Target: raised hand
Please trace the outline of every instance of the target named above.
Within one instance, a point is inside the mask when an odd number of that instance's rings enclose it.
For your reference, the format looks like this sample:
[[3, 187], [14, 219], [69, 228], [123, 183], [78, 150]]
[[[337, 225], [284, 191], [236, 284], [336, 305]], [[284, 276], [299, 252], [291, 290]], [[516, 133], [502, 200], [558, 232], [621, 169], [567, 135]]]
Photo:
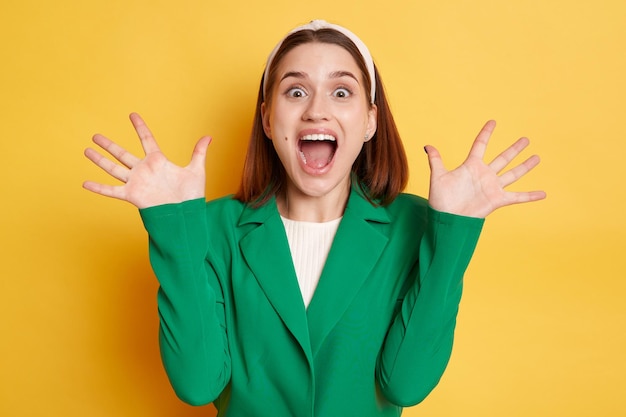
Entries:
[[508, 170], [501, 173], [522, 150], [528, 146], [529, 142], [528, 138], [521, 138], [500, 154], [491, 163], [486, 164], [483, 160], [487, 145], [495, 126], [495, 121], [488, 121], [481, 130], [474, 142], [467, 158], [461, 166], [451, 171], [445, 169], [440, 153], [433, 146], [426, 146], [431, 172], [430, 184], [429, 203], [435, 210], [466, 216], [483, 218], [498, 208], [508, 205], [536, 201], [547, 197], [544, 191], [520, 192], [508, 192], [505, 188], [519, 179], [539, 164], [540, 160], [537, 155], [533, 155], [520, 164]]
[[203, 137], [196, 144], [189, 164], [184, 167], [180, 167], [169, 161], [161, 151], [151, 132], [138, 114], [132, 113], [130, 119], [140, 139], [145, 156], [140, 158], [130, 153], [120, 146], [102, 135], [93, 136], [93, 142], [113, 156], [118, 162], [113, 161], [105, 157], [97, 151], [91, 148], [85, 150], [86, 157], [113, 177], [119, 180], [124, 184], [115, 186], [88, 181], [82, 185], [85, 189], [101, 195], [127, 201], [139, 208], [143, 208], [170, 203], [177, 203], [188, 200], [204, 197], [205, 193], [205, 168], [206, 152], [211, 138]]

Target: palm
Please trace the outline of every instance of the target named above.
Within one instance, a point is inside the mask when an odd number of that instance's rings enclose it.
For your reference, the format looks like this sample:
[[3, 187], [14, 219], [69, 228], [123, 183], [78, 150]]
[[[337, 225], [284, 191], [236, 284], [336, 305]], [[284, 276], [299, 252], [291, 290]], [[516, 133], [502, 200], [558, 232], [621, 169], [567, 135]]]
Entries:
[[205, 188], [205, 170], [204, 166], [207, 147], [211, 139], [207, 137], [202, 138], [195, 147], [191, 161], [186, 167], [180, 167], [169, 161], [161, 151], [149, 130], [141, 118], [135, 114], [131, 114], [131, 120], [141, 140], [142, 146], [145, 152], [145, 157], [141, 159], [131, 154], [115, 143], [100, 134], [93, 137], [94, 142], [114, 157], [119, 163], [114, 162], [106, 158], [96, 151], [90, 148], [85, 151], [85, 155], [93, 162], [112, 176], [125, 184], [113, 186], [88, 181], [84, 183], [84, 188], [99, 194], [127, 201], [139, 208], [144, 208], [161, 204], [176, 203], [192, 199], [203, 197]]
[[483, 218], [498, 208], [512, 204], [534, 201], [545, 198], [545, 193], [541, 191], [527, 192], [509, 192], [504, 188], [516, 181], [536, 166], [539, 162], [539, 156], [532, 156], [519, 165], [501, 174], [500, 173], [529, 143], [528, 139], [521, 138], [499, 155], [491, 163], [487, 164], [482, 160], [490, 137], [496, 122], [490, 121], [483, 128], [476, 139], [467, 158], [462, 165], [451, 171], [446, 170], [437, 150], [431, 146], [426, 147], [431, 168], [429, 203], [434, 209], [455, 214]]

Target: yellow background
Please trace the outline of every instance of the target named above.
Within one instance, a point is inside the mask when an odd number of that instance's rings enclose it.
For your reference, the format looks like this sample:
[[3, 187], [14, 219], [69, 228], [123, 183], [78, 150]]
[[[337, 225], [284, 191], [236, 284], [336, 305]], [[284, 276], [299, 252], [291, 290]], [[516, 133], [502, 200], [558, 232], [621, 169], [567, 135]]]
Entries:
[[208, 163], [208, 196], [215, 197], [236, 190], [259, 80], [267, 53], [289, 28], [314, 18], [323, 18], [350, 27], [369, 45], [382, 74], [410, 159], [412, 175], [409, 191], [426, 194], [427, 162], [421, 146], [428, 143], [438, 146], [449, 166], [460, 164], [477, 130], [489, 117], [498, 120], [490, 155], [521, 135], [528, 135], [544, 163], [513, 189], [546, 189], [547, 201], [504, 209], [490, 216], [468, 273], [453, 357], [440, 385], [422, 404], [405, 412], [405, 416], [626, 416], [626, 308], [624, 303], [626, 260], [625, 181], [626, 123], [626, 2], [617, 0], [318, 1], [154, 1], [4, 0], [0, 7], [0, 154], [1, 158], [0, 369], [0, 416], [211, 416], [212, 407], [192, 408], [176, 400], [161, 368], [157, 344], [156, 285], [147, 260], [147, 240], [135, 208], [81, 190], [83, 179], [109, 180], [81, 154], [96, 131], [108, 135], [135, 152], [141, 151], [126, 116], [133, 110], [143, 114], [166, 153], [178, 163], [186, 163], [196, 139], [205, 134], [214, 136]]

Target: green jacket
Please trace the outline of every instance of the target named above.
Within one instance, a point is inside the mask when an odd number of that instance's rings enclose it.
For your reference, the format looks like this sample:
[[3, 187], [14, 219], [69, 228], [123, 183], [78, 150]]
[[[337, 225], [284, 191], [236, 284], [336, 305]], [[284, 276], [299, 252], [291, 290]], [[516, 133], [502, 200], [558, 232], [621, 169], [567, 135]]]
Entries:
[[150, 260], [160, 284], [158, 296], [161, 353], [165, 369], [178, 396], [184, 401], [196, 405], [213, 402], [222, 417], [277, 417], [400, 416], [403, 407], [421, 402], [438, 383], [451, 354], [456, 317], [462, 290], [462, 278], [475, 247], [484, 220], [436, 212], [422, 198], [403, 193], [389, 207], [372, 206], [354, 186], [318, 285], [308, 309], [303, 305], [284, 228], [274, 199], [257, 210], [229, 197], [206, 203], [201, 199], [140, 210], [150, 238]]

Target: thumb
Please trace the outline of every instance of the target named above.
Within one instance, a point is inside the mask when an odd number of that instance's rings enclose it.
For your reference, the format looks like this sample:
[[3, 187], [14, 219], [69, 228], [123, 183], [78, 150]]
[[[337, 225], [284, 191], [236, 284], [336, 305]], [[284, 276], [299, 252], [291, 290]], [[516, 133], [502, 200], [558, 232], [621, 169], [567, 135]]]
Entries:
[[205, 165], [207, 151], [208, 147], [212, 140], [212, 138], [208, 136], [204, 136], [197, 142], [194, 148], [189, 166], [193, 169], [198, 169], [196, 168], [204, 169]]
[[441, 156], [438, 150], [434, 147], [430, 145], [425, 145], [424, 149], [427, 154], [430, 168], [431, 172], [431, 175], [436, 176], [443, 174], [447, 172], [445, 167]]

